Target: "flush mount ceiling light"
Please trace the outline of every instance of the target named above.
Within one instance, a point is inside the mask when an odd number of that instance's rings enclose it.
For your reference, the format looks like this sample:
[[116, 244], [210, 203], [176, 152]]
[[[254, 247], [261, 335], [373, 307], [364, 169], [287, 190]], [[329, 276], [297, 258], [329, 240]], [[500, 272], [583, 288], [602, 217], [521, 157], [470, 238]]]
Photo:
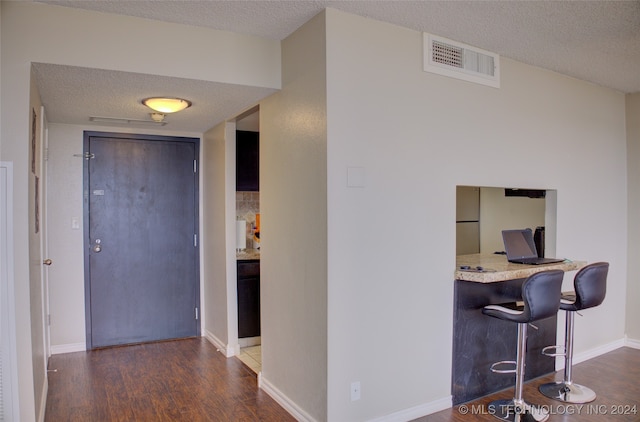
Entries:
[[153, 97], [142, 100], [142, 104], [146, 106], [159, 113], [172, 113], [180, 111], [185, 109], [191, 106], [191, 102], [187, 100], [178, 98]]

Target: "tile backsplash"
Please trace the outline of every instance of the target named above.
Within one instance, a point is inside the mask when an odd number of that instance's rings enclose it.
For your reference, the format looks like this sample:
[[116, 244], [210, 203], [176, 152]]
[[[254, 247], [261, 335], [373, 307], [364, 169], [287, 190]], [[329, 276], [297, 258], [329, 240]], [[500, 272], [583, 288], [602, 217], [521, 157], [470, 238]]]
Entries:
[[256, 218], [256, 214], [260, 213], [260, 201], [259, 192], [247, 191], [238, 191], [236, 194], [236, 220], [247, 220], [247, 234], [251, 236], [251, 228], [255, 226]]

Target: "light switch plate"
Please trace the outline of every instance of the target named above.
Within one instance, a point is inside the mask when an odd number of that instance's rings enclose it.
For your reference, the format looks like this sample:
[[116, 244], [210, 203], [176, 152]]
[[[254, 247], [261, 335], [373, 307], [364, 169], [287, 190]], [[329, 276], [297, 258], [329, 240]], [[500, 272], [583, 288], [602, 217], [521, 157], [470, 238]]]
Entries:
[[350, 187], [361, 187], [359, 188], [365, 187], [365, 171], [364, 167], [347, 167], [347, 186]]
[[360, 381], [355, 381], [351, 383], [351, 390], [350, 388], [351, 396], [351, 401], [355, 401], [360, 400], [361, 396], [361, 388]]

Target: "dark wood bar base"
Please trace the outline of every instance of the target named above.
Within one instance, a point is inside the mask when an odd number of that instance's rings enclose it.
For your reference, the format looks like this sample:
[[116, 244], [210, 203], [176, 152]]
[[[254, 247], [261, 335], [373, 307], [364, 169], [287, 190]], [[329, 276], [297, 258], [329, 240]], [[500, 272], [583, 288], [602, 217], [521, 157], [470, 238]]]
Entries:
[[[517, 324], [482, 315], [482, 308], [487, 305], [514, 302], [521, 299], [523, 278], [492, 283], [483, 283], [455, 280], [454, 297], [452, 392], [454, 406], [504, 389], [514, 385], [515, 375], [494, 373], [490, 371], [490, 366], [497, 361], [516, 360]], [[529, 380], [555, 371], [555, 359], [541, 354], [542, 348], [556, 343], [557, 316], [535, 322], [536, 329], [529, 327], [528, 334], [525, 379]]]

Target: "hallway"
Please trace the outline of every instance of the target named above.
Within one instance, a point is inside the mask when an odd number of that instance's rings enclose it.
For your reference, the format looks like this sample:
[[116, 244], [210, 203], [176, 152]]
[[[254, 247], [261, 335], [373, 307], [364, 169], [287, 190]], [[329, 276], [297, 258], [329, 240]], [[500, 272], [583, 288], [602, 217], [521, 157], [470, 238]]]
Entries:
[[49, 386], [45, 422], [75, 421], [153, 421], [294, 421], [293, 417], [257, 386], [256, 374], [236, 358], [226, 358], [203, 337], [183, 340], [154, 343], [56, 355], [52, 356], [49, 363]]

